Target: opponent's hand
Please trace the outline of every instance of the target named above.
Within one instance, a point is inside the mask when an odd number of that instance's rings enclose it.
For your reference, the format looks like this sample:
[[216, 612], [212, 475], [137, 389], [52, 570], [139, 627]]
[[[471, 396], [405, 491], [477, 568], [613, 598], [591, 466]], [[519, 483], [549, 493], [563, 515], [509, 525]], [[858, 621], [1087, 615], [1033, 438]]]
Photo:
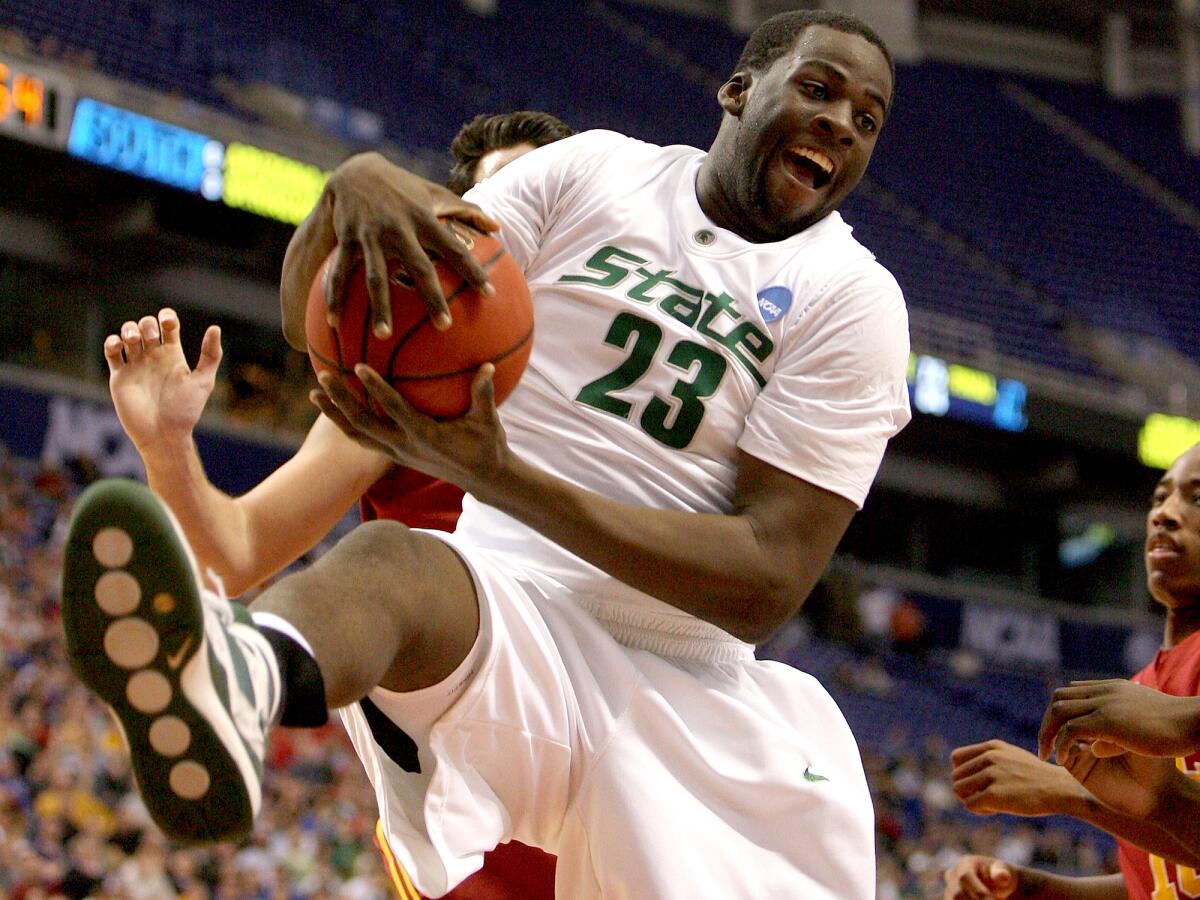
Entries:
[[991, 741], [960, 747], [951, 752], [953, 790], [967, 809], [978, 814], [1008, 813], [1025, 816], [1043, 816], [1065, 812], [1065, 805], [1073, 794], [1079, 794], [1079, 787], [1062, 767], [1043, 761], [1033, 754], [1000, 740]]
[[1012, 895], [1019, 885], [1019, 876], [1017, 871], [1003, 861], [989, 857], [976, 855], [968, 855], [962, 857], [944, 873], [945, 888], [943, 896], [944, 900], [984, 900], [988, 898], [1006, 898]]
[[440, 258], [486, 296], [493, 292], [488, 275], [470, 251], [438, 217], [447, 215], [487, 232], [498, 230], [500, 224], [446, 188], [400, 168], [375, 152], [354, 156], [335, 170], [326, 184], [321, 202], [328, 204], [338, 245], [337, 255], [328, 272], [325, 295], [331, 323], [335, 325], [350, 274], [360, 261], [364, 264], [374, 333], [383, 339], [391, 334], [391, 312], [388, 276], [388, 259], [402, 264], [428, 308], [436, 328], [450, 327], [450, 312], [430, 257]]
[[1058, 756], [1063, 767], [1087, 790], [1103, 804], [1113, 810], [1136, 818], [1151, 819], [1173, 782], [1186, 777], [1179, 771], [1173, 758], [1159, 758], [1126, 753], [1101, 757], [1093, 753], [1090, 742], [1079, 741], [1064, 746]]
[[1094, 742], [1093, 753], [1098, 756], [1110, 756], [1127, 750], [1145, 756], [1172, 757], [1188, 755], [1200, 748], [1200, 698], [1174, 696], [1122, 679], [1074, 682], [1055, 691], [1043, 719], [1039, 735], [1039, 753], [1044, 759], [1054, 754], [1061, 760], [1063, 749], [1081, 741]]
[[494, 366], [489, 363], [480, 367], [471, 384], [472, 403], [467, 413], [455, 420], [441, 421], [417, 411], [375, 371], [365, 364], [356, 365], [355, 373], [367, 390], [368, 406], [364, 406], [350, 390], [344, 380], [326, 371], [318, 376], [322, 390], [310, 393], [311, 400], [346, 434], [364, 446], [383, 453], [397, 462], [458, 485], [486, 502], [489, 490], [494, 489], [511, 458], [503, 429], [496, 411], [493, 383]]
[[188, 366], [180, 342], [180, 323], [174, 311], [165, 307], [156, 316], [146, 316], [136, 322], [128, 321], [121, 326], [120, 333], [106, 337], [104, 351], [110, 373], [109, 386], [118, 417], [139, 452], [170, 451], [181, 441], [188, 441], [214, 387], [216, 374], [222, 355], [219, 327], [210, 325], [204, 336], [197, 365], [194, 370]]

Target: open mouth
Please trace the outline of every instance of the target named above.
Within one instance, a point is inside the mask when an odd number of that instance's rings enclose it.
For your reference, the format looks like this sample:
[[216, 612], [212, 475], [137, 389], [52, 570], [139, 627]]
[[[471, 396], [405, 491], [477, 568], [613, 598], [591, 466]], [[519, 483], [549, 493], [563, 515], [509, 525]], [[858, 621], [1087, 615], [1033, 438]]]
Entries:
[[814, 189], [824, 188], [830, 181], [834, 171], [834, 163], [828, 156], [820, 151], [804, 147], [785, 150], [784, 156], [790, 170], [794, 177]]

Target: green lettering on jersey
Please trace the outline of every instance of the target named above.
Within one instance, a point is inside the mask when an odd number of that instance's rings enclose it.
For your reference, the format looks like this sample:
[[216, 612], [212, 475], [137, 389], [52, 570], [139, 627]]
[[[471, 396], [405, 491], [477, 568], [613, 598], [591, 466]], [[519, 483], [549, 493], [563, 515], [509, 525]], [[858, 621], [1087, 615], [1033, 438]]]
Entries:
[[[633, 300], [646, 303], [657, 302], [661, 309], [666, 313], [689, 327], [694, 327], [702, 307], [701, 301], [704, 294], [702, 290], [690, 286], [670, 276], [671, 270], [652, 272], [640, 267], [635, 272], [644, 279], [641, 283], [628, 290], [626, 296]], [[661, 297], [652, 296], [650, 292], [659, 285], [665, 285], [675, 291]]]
[[760, 362], [765, 361], [773, 351], [774, 347], [772, 339], [751, 322], [742, 322], [721, 339], [721, 344], [729, 349], [748, 372], [754, 377], [761, 387], [765, 385], [765, 380], [744, 353], [748, 352], [754, 359]]
[[[632, 275], [637, 281], [624, 292], [628, 299], [642, 305], [655, 304], [666, 314], [727, 350], [761, 388], [767, 381], [756, 364], [765, 362], [775, 350], [770, 336], [750, 321], [744, 321], [734, 298], [725, 291], [709, 291], [686, 284], [673, 276], [673, 269], [652, 270], [647, 260], [633, 253], [607, 244], [598, 250], [583, 264], [585, 268], [597, 275], [560, 275], [559, 282], [588, 284], [603, 288], [613, 288], [625, 282]], [[606, 393], [612, 388], [606, 383], [596, 393]], [[605, 408], [596, 399], [596, 408]], [[722, 317], [729, 320], [728, 324], [721, 321]]]
[[716, 331], [710, 326], [723, 314], [728, 315], [731, 319], [736, 320], [742, 317], [740, 312], [736, 310], [734, 298], [723, 292], [719, 294], [706, 293], [704, 299], [707, 305], [696, 327], [699, 333], [716, 341], [721, 342], [724, 336]]
[[559, 282], [587, 283], [606, 288], [616, 286], [631, 274], [631, 269], [622, 267], [610, 261], [615, 257], [637, 264], [642, 264], [648, 261], [631, 253], [612, 246], [603, 246], [584, 265], [586, 269], [603, 274], [600, 278], [583, 275], [565, 275], [560, 277]]

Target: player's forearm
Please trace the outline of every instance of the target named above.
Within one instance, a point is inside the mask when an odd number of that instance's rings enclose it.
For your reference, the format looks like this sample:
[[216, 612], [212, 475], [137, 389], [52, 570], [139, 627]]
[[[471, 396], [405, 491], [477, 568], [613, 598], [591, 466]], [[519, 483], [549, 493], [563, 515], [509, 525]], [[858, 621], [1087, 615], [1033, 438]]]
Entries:
[[[1197, 849], [1189, 850], [1187, 843], [1173, 826], [1163, 828], [1154, 817], [1141, 818], [1130, 816], [1107, 807], [1081, 787], [1082, 795], [1072, 798], [1064, 812], [1156, 855], [1173, 860], [1190, 855], [1194, 861], [1197, 855]], [[1192, 844], [1193, 848], [1200, 848], [1200, 844]]]
[[190, 439], [178, 446], [162, 447], [142, 452], [149, 485], [165, 502], [177, 519], [202, 569], [211, 568], [222, 578], [231, 596], [237, 596], [271, 573], [258, 573], [245, 513], [236, 500], [218, 489], [208, 479], [194, 443]]
[[310, 287], [322, 263], [336, 245], [337, 240], [333, 225], [331, 208], [327, 192], [323, 193], [316, 205], [294, 233], [286, 251], [281, 275], [280, 296], [284, 337], [293, 348], [302, 351], [307, 349], [305, 318], [307, 300]]
[[1179, 772], [1160, 792], [1157, 803], [1146, 819], [1169, 839], [1159, 848], [1142, 846], [1147, 850], [1170, 861], [1200, 870], [1200, 783]]
[[714, 624], [749, 642], [760, 641], [775, 631], [805, 599], [827, 563], [841, 534], [814, 523], [808, 540], [796, 559], [776, 554], [762, 544], [753, 519], [743, 515], [704, 514], [631, 506], [588, 491], [517, 460], [493, 490], [474, 490], [476, 496], [515, 517], [578, 556], [633, 587]]
[[1024, 867], [1014, 867], [1018, 878], [1017, 888], [1011, 896], [1015, 900], [1020, 897], [1032, 900], [1127, 900], [1127, 893], [1122, 876], [1118, 875], [1078, 878], [1057, 875]]

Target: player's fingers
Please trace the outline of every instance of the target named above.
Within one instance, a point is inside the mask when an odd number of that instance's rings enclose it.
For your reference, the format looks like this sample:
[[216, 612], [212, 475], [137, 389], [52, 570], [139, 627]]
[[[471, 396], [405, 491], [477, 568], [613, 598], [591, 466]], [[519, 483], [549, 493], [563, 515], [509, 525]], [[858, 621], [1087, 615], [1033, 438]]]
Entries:
[[484, 363], [477, 371], [473, 377], [471, 385], [472, 412], [490, 416], [494, 415], [496, 409], [494, 387], [495, 366], [491, 363]]
[[386, 339], [392, 335], [392, 324], [388, 266], [384, 248], [366, 232], [361, 232], [359, 240], [365, 268], [365, 278], [369, 301], [372, 331], [377, 338]]
[[393, 422], [400, 423], [421, 416], [391, 385], [370, 366], [360, 363], [355, 366], [354, 373], [363, 384], [369, 397], [377, 403], [383, 411]]
[[946, 878], [947, 884], [944, 896], [950, 900], [981, 900], [989, 895], [987, 890], [974, 868], [966, 868], [960, 869], [956, 867], [948, 872]]
[[141, 361], [143, 354], [143, 345], [141, 333], [136, 322], [132, 321], [127, 321], [121, 325], [120, 334], [123, 343], [126, 360], [131, 363]]
[[1096, 756], [1091, 753], [1090, 746], [1085, 742], [1075, 742], [1065, 747], [1058, 758], [1063, 766], [1079, 783], [1085, 783], [1092, 770], [1099, 762]]
[[103, 345], [103, 350], [105, 358], [109, 367], [110, 373], [115, 372], [125, 365], [122, 340], [120, 336], [114, 334], [107, 337]]
[[411, 280], [416, 291], [425, 304], [435, 328], [443, 331], [451, 325], [451, 317], [448, 305], [443, 293], [439, 277], [428, 253], [413, 233], [405, 231], [398, 234], [396, 240], [407, 275]]
[[1070, 699], [1066, 693], [1068, 689], [1059, 689], [1054, 693], [1052, 701], [1047, 707], [1039, 730], [1038, 743], [1039, 756], [1043, 759], [1048, 759], [1059, 743], [1059, 734], [1066, 723], [1090, 711], [1091, 705], [1085, 701]]
[[441, 206], [439, 214], [451, 218], [464, 222], [481, 231], [488, 232], [494, 232], [500, 230], [501, 226], [500, 222], [487, 214], [476, 205], [457, 197], [453, 197], [445, 205]]
[[1129, 752], [1126, 748], [1117, 743], [1107, 740], [1094, 740], [1091, 745], [1091, 754], [1099, 759], [1119, 756]]
[[310, 401], [337, 427], [346, 435], [361, 445], [395, 458], [394, 448], [362, 433], [353, 426], [339, 408], [327, 394], [321, 390], [313, 389], [309, 394]]
[[987, 873], [987, 881], [994, 896], [999, 897], [1007, 897], [1016, 889], [1016, 877], [1012, 869], [1005, 863], [999, 860], [994, 860], [988, 868]]
[[989, 752], [993, 748], [986, 748], [978, 754], [961, 759], [952, 767], [951, 778], [955, 781], [963, 780], [990, 769], [995, 761], [994, 755]]
[[210, 324], [203, 337], [198, 362], [195, 370], [196, 374], [206, 377], [214, 376], [223, 355], [221, 343], [221, 334], [219, 326]]
[[162, 308], [158, 314], [158, 319], [162, 344], [167, 345], [179, 345], [181, 336], [181, 326], [176, 312], [170, 308]]
[[341, 412], [348, 423], [357, 432], [379, 439], [378, 433], [380, 424], [367, 407], [349, 388], [344, 378], [339, 378], [328, 372], [324, 372], [318, 375], [318, 380], [324, 392]]
[[441, 258], [484, 296], [490, 297], [495, 295], [495, 290], [485, 269], [475, 257], [468, 242], [452, 223], [439, 223], [435, 234], [431, 236], [430, 245]]
[[954, 749], [951, 753], [950, 758], [952, 765], [957, 766], [984, 753], [993, 747], [993, 740], [974, 744], [961, 746]]
[[138, 320], [138, 328], [142, 338], [143, 345], [146, 350], [150, 350], [162, 344], [161, 334], [158, 320], [156, 316], [145, 316]]
[[359, 261], [361, 253], [358, 243], [352, 239], [348, 238], [338, 244], [335, 256], [326, 269], [324, 289], [328, 323], [332, 326], [336, 327], [351, 274]]

